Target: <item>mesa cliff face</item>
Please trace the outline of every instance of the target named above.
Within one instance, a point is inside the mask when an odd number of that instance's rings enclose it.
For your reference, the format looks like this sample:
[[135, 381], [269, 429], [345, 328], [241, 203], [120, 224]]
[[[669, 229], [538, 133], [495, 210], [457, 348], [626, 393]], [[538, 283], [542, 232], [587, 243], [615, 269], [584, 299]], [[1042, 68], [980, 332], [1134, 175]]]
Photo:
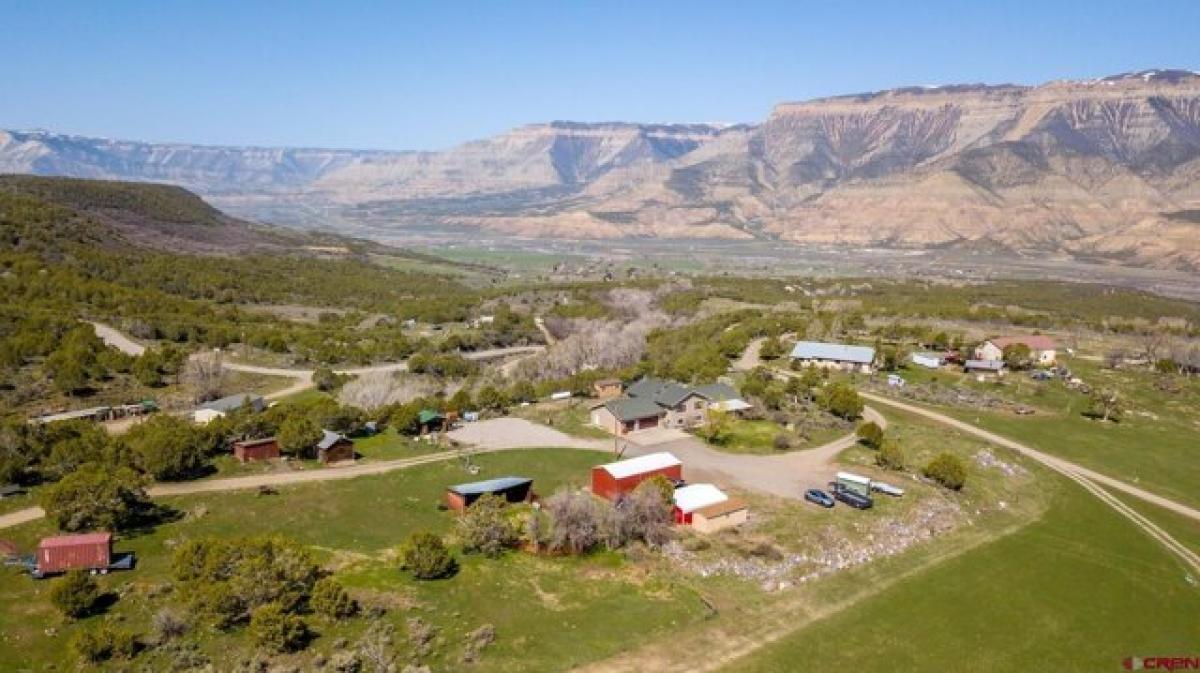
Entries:
[[0, 170], [177, 182], [212, 197], [216, 204], [243, 215], [288, 219], [291, 212], [317, 212], [369, 227], [461, 225], [509, 234], [556, 237], [769, 238], [799, 243], [910, 247], [986, 244], [1019, 253], [1058, 254], [1105, 258], [1129, 264], [1200, 269], [1200, 189], [1200, 75], [1184, 71], [1148, 71], [1088, 81], [1055, 82], [1036, 87], [971, 85], [900, 89], [778, 105], [761, 125], [749, 126], [550, 123], [530, 126], [440, 152], [364, 152], [149, 145], [32, 134], [0, 135]]
[[764, 236], [799, 242], [868, 245], [925, 246], [987, 241], [1015, 250], [1119, 257], [1140, 264], [1200, 267], [1200, 229], [1185, 219], [1165, 215], [1196, 208], [1200, 201], [1200, 75], [1167, 72], [1131, 75], [1090, 82], [1055, 83], [1035, 88], [1011, 86], [900, 90], [779, 105], [765, 122], [726, 152], [683, 156], [652, 178], [653, 187], [633, 181], [598, 197], [590, 212], [625, 212], [630, 230], [655, 236], [658, 221], [670, 221], [673, 232], [686, 223], [711, 232], [714, 222], [729, 226], [732, 235]]

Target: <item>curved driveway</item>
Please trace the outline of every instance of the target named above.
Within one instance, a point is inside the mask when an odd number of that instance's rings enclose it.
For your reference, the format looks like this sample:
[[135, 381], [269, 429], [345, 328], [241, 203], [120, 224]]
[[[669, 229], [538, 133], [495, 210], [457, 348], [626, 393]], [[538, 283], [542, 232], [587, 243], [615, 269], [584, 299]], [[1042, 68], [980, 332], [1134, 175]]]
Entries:
[[[720, 451], [691, 436], [681, 437], [671, 441], [642, 445], [636, 444], [636, 433], [631, 437], [624, 454], [631, 456], [642, 455], [658, 451], [670, 451], [684, 463], [684, 477], [691, 481], [704, 480], [791, 499], [801, 499], [806, 488], [824, 488], [837, 471], [835, 460], [838, 454], [854, 445], [859, 439], [854, 431], [819, 447], [770, 455], [738, 454]], [[886, 427], [886, 419], [868, 406], [864, 411], [864, 419]]]

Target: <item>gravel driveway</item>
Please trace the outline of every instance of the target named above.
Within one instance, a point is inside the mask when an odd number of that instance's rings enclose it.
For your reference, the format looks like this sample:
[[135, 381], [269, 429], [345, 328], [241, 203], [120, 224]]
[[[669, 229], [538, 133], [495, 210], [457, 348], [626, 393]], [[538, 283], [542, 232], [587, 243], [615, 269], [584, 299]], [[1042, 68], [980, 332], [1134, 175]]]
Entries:
[[[801, 499], [804, 490], [813, 487], [824, 488], [838, 470], [835, 462], [837, 454], [858, 442], [854, 432], [819, 447], [766, 456], [726, 453], [710, 447], [702, 441], [678, 430], [656, 429], [635, 433], [630, 437], [624, 454], [629, 457], [661, 451], [670, 451], [684, 463], [684, 478], [690, 481], [712, 482], [720, 486], [732, 486], [792, 499]], [[886, 426], [886, 420], [871, 408], [864, 410], [864, 419]]]
[[584, 439], [570, 436], [558, 430], [520, 418], [505, 417], [465, 424], [461, 427], [446, 433], [450, 438], [462, 443], [490, 449], [525, 448], [572, 448], [602, 450], [612, 450], [612, 440]]

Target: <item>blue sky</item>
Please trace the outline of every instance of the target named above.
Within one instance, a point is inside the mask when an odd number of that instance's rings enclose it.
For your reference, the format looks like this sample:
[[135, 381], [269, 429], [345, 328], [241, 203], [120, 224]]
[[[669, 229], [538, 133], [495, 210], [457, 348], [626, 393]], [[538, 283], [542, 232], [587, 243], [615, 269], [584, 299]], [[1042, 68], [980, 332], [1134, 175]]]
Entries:
[[534, 2], [173, 2], [0, 0], [0, 128], [35, 128], [120, 138], [207, 143], [405, 149], [438, 149], [531, 122], [553, 120], [712, 121], [759, 122], [776, 102], [906, 85], [982, 82], [1036, 83], [1057, 78], [1083, 78], [1154, 67], [1200, 68], [1200, 1], [884, 2]]

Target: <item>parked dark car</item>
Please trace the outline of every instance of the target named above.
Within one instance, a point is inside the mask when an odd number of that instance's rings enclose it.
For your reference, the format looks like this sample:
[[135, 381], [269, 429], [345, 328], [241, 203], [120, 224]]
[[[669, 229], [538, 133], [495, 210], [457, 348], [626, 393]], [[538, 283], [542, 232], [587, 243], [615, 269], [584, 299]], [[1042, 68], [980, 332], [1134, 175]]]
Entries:
[[835, 500], [825, 492], [819, 489], [807, 489], [804, 495], [804, 499], [810, 502], [826, 508], [831, 508], [835, 506]]
[[839, 500], [848, 505], [857, 509], [870, 509], [873, 505], [873, 499], [845, 488], [835, 482], [830, 482], [830, 489], [835, 499]]

